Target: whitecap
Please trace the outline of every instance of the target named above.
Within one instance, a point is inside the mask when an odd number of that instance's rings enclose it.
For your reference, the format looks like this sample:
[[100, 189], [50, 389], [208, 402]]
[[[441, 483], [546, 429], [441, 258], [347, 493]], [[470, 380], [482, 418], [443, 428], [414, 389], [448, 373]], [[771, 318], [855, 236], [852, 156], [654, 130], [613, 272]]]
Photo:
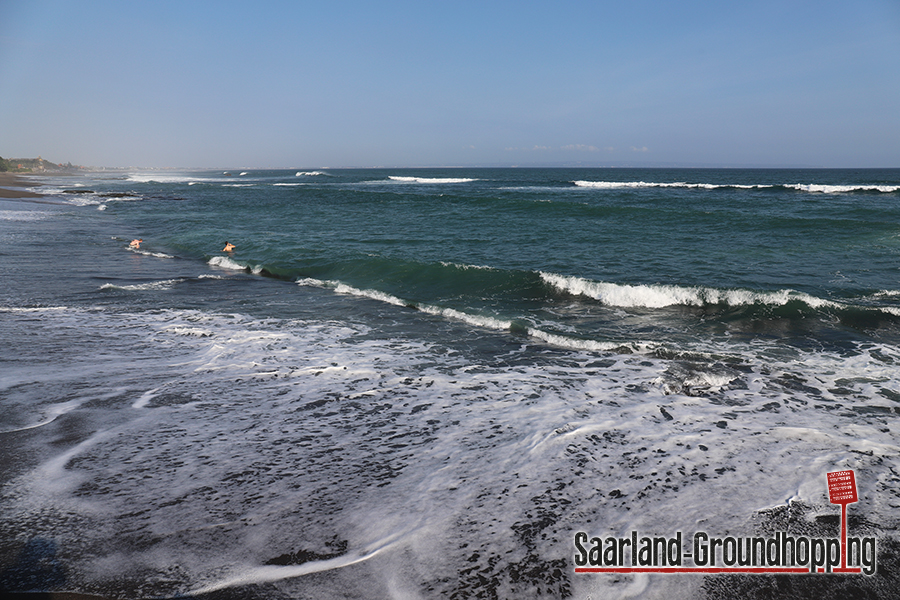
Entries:
[[489, 316], [469, 314], [455, 309], [426, 305], [419, 305], [418, 307], [422, 312], [455, 320], [479, 327], [496, 330], [510, 330], [514, 325], [513, 321], [501, 319]]
[[444, 261], [442, 260], [440, 264], [446, 267], [451, 267], [463, 270], [496, 270], [496, 267], [477, 265], [463, 264]]
[[635, 188], [675, 188], [698, 189], [718, 189], [725, 188], [748, 189], [761, 189], [775, 187], [771, 185], [720, 184], [675, 182], [646, 182], [642, 181], [626, 182], [602, 181], [591, 181], [577, 180], [572, 182], [577, 187], [604, 189]]
[[244, 271], [249, 268], [225, 256], [214, 256], [207, 263], [212, 266], [230, 270], [237, 270]]
[[104, 204], [104, 202], [95, 198], [83, 195], [77, 195], [79, 196], [67, 197], [66, 201], [70, 204], [81, 207], [86, 206], [99, 206]]
[[198, 179], [202, 178], [179, 175], [142, 174], [137, 173], [133, 173], [128, 176], [127, 181], [139, 183], [201, 183]]
[[406, 306], [407, 303], [395, 296], [376, 290], [356, 288], [342, 283], [337, 283], [334, 288], [336, 292], [351, 295], [365, 297], [398, 306]]
[[401, 183], [435, 184], [443, 184], [466, 183], [477, 181], [477, 179], [467, 178], [431, 178], [417, 177], [395, 176], [389, 176], [389, 180]]
[[175, 257], [171, 255], [159, 252], [153, 252], [136, 248], [130, 248], [129, 246], [128, 250], [132, 252], [146, 256], [151, 256], [159, 258], [174, 259]]
[[539, 274], [542, 280], [556, 289], [566, 293], [588, 297], [602, 302], [607, 305], [625, 308], [659, 308], [678, 305], [693, 306], [702, 306], [714, 304], [725, 304], [731, 306], [742, 306], [756, 304], [781, 306], [793, 301], [801, 301], [814, 308], [831, 307], [841, 307], [841, 304], [819, 298], [800, 292], [787, 289], [770, 292], [760, 292], [738, 289], [720, 289], [705, 287], [687, 287], [668, 285], [635, 285], [593, 281], [578, 277], [566, 276], [542, 272]]
[[837, 185], [815, 184], [793, 184], [784, 186], [792, 189], [814, 193], [823, 193], [827, 194], [840, 193], [845, 193], [859, 191], [875, 191], [885, 193], [891, 193], [900, 191], [900, 186], [896, 185]]
[[185, 281], [184, 279], [167, 279], [169, 280], [154, 281], [141, 284], [123, 285], [118, 285], [109, 283], [105, 284], [100, 287], [101, 290], [119, 290], [134, 291], [157, 290], [163, 290], [170, 289], [178, 283]]
[[577, 338], [558, 334], [551, 333], [535, 328], [531, 328], [527, 331], [530, 336], [552, 345], [573, 350], [589, 351], [594, 352], [610, 352], [620, 350], [626, 346], [634, 352], [640, 346], [632, 343], [626, 344], [616, 342], [586, 339]]

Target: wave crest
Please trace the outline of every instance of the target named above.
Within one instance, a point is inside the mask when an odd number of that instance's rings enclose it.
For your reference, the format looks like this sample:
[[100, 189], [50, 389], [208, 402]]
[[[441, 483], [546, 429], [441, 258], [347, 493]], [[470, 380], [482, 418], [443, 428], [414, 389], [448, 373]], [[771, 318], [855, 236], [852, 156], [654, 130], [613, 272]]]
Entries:
[[166, 290], [171, 289], [177, 284], [185, 281], [185, 279], [180, 278], [149, 282], [141, 284], [123, 285], [119, 285], [108, 283], [101, 286], [100, 290], [113, 290], [136, 291]]
[[229, 270], [242, 271], [249, 271], [257, 274], [262, 271], [262, 267], [251, 267], [243, 265], [225, 256], [216, 256], [211, 258], [208, 262], [209, 265]]
[[578, 180], [571, 182], [578, 187], [605, 189], [634, 188], [687, 188], [718, 189], [722, 188], [753, 189], [771, 188], [776, 186], [770, 185], [718, 184], [678, 182], [666, 183], [645, 182], [641, 181], [631, 182], [591, 181]]
[[786, 188], [815, 193], [844, 193], [860, 191], [875, 191], [885, 193], [891, 193], [900, 191], [900, 185], [835, 185], [813, 184], [794, 184], [785, 186]]
[[577, 277], [559, 275], [541, 272], [540, 276], [543, 281], [561, 292], [588, 297], [600, 301], [605, 305], [626, 308], [661, 308], [671, 306], [704, 306], [720, 304], [731, 306], [747, 306], [755, 304], [781, 306], [793, 301], [800, 301], [813, 308], [832, 307], [840, 307], [840, 304], [788, 289], [771, 292], [760, 292], [738, 289], [720, 289], [704, 287], [687, 287], [667, 285], [635, 285], [597, 282]]
[[769, 189], [780, 188], [813, 193], [824, 193], [828, 194], [858, 192], [870, 192], [893, 193], [900, 191], [900, 185], [872, 185], [862, 184], [840, 185], [818, 184], [738, 184], [734, 183], [722, 184], [675, 182], [653, 182], [635, 181], [629, 182], [576, 180], [572, 182], [576, 187], [599, 189], [647, 188], [721, 189]]
[[467, 178], [431, 178], [419, 177], [397, 176], [389, 176], [389, 179], [396, 182], [405, 183], [434, 184], [470, 183], [469, 182], [479, 181], [477, 179]]

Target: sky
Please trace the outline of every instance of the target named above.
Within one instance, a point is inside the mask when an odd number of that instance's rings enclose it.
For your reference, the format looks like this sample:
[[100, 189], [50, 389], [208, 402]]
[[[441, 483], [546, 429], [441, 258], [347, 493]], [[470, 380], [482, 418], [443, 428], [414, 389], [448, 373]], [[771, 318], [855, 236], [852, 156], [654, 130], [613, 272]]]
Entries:
[[35, 157], [90, 166], [250, 168], [543, 165], [623, 166], [900, 167], [900, 0], [789, 0], [734, 2], [726, 0], [438, 1], [364, 0], [220, 2], [172, 1], [0, 0], [0, 157]]

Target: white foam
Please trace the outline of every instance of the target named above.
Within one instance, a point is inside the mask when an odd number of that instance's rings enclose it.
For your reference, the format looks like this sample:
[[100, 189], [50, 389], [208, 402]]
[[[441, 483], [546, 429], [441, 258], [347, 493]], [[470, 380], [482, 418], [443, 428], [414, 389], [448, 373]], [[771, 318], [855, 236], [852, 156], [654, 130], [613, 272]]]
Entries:
[[839, 193], [844, 193], [860, 191], [875, 191], [885, 193], [891, 193], [900, 191], [900, 185], [837, 185], [815, 184], [792, 184], [785, 187], [801, 191], [830, 194]]
[[335, 291], [339, 293], [369, 298], [397, 306], [406, 306], [406, 303], [401, 299], [392, 295], [377, 290], [365, 289], [361, 289], [341, 283], [335, 282], [334, 287]]
[[445, 308], [428, 305], [419, 305], [418, 307], [422, 312], [456, 320], [479, 327], [496, 330], [509, 330], [514, 326], [512, 321], [489, 316], [469, 314], [452, 308]]
[[4, 307], [0, 306], [0, 312], [21, 313], [39, 313], [56, 311], [63, 312], [75, 310], [73, 308], [65, 306], [41, 307], [33, 307], [29, 308], [23, 307]]
[[44, 418], [39, 422], [21, 427], [7, 430], [0, 430], [0, 434], [27, 430], [43, 426], [52, 422], [62, 415], [72, 411], [83, 404], [83, 400], [79, 399], [50, 405], [44, 412]]
[[372, 559], [396, 545], [396, 536], [391, 536], [392, 539], [377, 542], [357, 553], [324, 560], [311, 561], [298, 565], [244, 567], [238, 570], [238, 574], [233, 574], [219, 581], [189, 592], [190, 595], [197, 595], [206, 594], [232, 587], [270, 583], [350, 566]]
[[[412, 306], [424, 313], [465, 323], [476, 327], [499, 331], [509, 331], [517, 329], [514, 321], [493, 316], [474, 314], [447, 307], [443, 307], [426, 304], [413, 304], [398, 297], [376, 290], [356, 288], [340, 282], [319, 280], [311, 278], [305, 278], [295, 282], [299, 285], [314, 287], [332, 288], [339, 293], [368, 298], [396, 306], [407, 307]], [[604, 351], [619, 350], [626, 346], [635, 351], [641, 350], [646, 351], [654, 345], [647, 343], [633, 343], [625, 344], [618, 342], [588, 340], [544, 331], [538, 328], [522, 325], [517, 328], [525, 334], [555, 346], [577, 350]], [[453, 265], [458, 267], [480, 269], [486, 267], [472, 267]]]
[[175, 325], [172, 325], [164, 327], [164, 331], [182, 336], [207, 337], [211, 337], [215, 335], [213, 331], [209, 329], [192, 326]]
[[247, 270], [248, 267], [237, 262], [226, 256], [215, 256], [209, 259], [208, 264], [212, 266], [230, 270], [243, 271]]
[[612, 342], [577, 338], [558, 334], [549, 333], [537, 328], [529, 328], [527, 333], [531, 336], [558, 347], [579, 350], [594, 352], [603, 352], [618, 351], [625, 347], [637, 348], [637, 345], [632, 343], [627, 344]]
[[[722, 184], [678, 182], [612, 181], [593, 181], [578, 180], [571, 182], [577, 187], [600, 189], [649, 188], [721, 189], [725, 188], [744, 189], [769, 189], [778, 187], [774, 184], [738, 184], [734, 183]], [[861, 191], [876, 191], [886, 193], [892, 193], [900, 191], [900, 185], [869, 185], [861, 184], [839, 185], [817, 184], [784, 184], [786, 188], [815, 193], [843, 193]]]
[[[48, 533], [68, 550], [66, 567], [84, 587], [121, 595], [139, 586], [145, 596], [171, 597], [277, 580], [279, 595], [389, 597], [382, 589], [430, 589], [430, 595], [448, 598], [465, 586], [497, 578], [502, 591], [548, 581], [546, 569], [571, 549], [574, 530], [602, 536], [635, 530], [654, 536], [703, 530], [715, 536], [752, 534], [760, 507], [784, 507], [790, 500], [804, 502], [820, 514], [840, 514], [828, 501], [825, 474], [839, 468], [856, 468], [861, 502], [853, 507], [873, 523], [891, 520], [900, 497], [892, 480], [900, 453], [892, 424], [894, 402], [877, 392], [900, 387], [900, 371], [862, 352], [849, 356], [818, 351], [767, 357], [738, 344], [727, 347], [745, 361], [738, 370], [701, 361], [667, 361], [651, 356], [574, 351], [565, 353], [511, 352], [510, 359], [400, 336], [383, 337], [354, 322], [297, 321], [177, 310], [116, 314], [76, 309], [24, 315], [32, 339], [77, 325], [99, 342], [54, 358], [54, 371], [75, 361], [67, 375], [82, 383], [86, 364], [102, 369], [97, 386], [125, 385], [136, 391], [125, 404], [142, 410], [119, 411], [108, 421], [95, 406], [83, 416], [96, 415], [85, 440], [70, 449], [49, 447], [49, 460], [5, 485], [0, 522], [4, 528], [32, 536]], [[619, 597], [622, 591], [648, 585], [654, 598], [667, 577], [650, 578], [629, 589], [631, 579], [569, 575], [572, 597]], [[298, 565], [265, 565], [271, 559], [303, 550], [330, 556]], [[683, 387], [704, 388], [709, 397], [690, 396], [671, 383], [676, 375]], [[814, 392], [778, 383], [801, 375]], [[870, 344], [872, 349], [897, 358], [898, 350]], [[511, 571], [522, 576], [517, 587], [508, 585]], [[854, 412], [861, 407], [881, 410], [872, 416]], [[156, 383], [136, 384], [133, 379], [150, 375]]]
[[591, 181], [577, 180], [572, 183], [578, 187], [602, 189], [639, 188], [676, 188], [699, 189], [715, 189], [728, 188], [749, 189], [770, 188], [775, 186], [769, 185], [720, 184], [676, 182], [646, 182], [642, 181], [628, 182], [600, 181]]
[[141, 284], [125, 285], [119, 285], [107, 283], [100, 287], [101, 290], [116, 290], [139, 291], [165, 290], [173, 288], [178, 283], [185, 281], [184, 279], [169, 279], [159, 281], [149, 282]]
[[66, 202], [73, 205], [82, 207], [87, 206], [99, 206], [104, 204], [104, 201], [97, 199], [97, 198], [85, 195], [73, 195], [65, 198]]
[[128, 175], [127, 180], [132, 182], [141, 183], [200, 183], [204, 181], [209, 181], [210, 179], [193, 176], [152, 174], [133, 173]]
[[329, 287], [326, 281], [308, 277], [300, 279], [295, 282], [297, 285], [313, 287], [321, 287], [319, 288]]
[[52, 213], [41, 211], [19, 210], [0, 210], [0, 220], [7, 221], [28, 222], [42, 220], [52, 215]]
[[344, 283], [339, 281], [326, 281], [313, 278], [303, 278], [294, 282], [299, 286], [326, 288], [332, 289], [337, 293], [360, 297], [368, 298], [396, 306], [407, 306], [408, 303], [397, 297], [387, 293], [371, 289], [361, 289]]
[[305, 172], [299, 171], [295, 173], [295, 177], [301, 177], [324, 176], [328, 176], [329, 174], [325, 172], [321, 171], [311, 171]]
[[389, 179], [396, 182], [403, 183], [434, 184], [446, 184], [467, 183], [477, 181], [477, 179], [467, 178], [429, 178], [419, 177], [397, 176], [390, 176]]
[[487, 270], [492, 271], [497, 270], [495, 267], [479, 265], [464, 264], [458, 263], [449, 262], [441, 261], [441, 265], [448, 267], [452, 267], [463, 270]]
[[145, 408], [148, 404], [157, 394], [160, 388], [155, 388], [146, 392], [145, 392], [132, 404], [132, 408], [136, 409], [140, 409]]
[[656, 308], [679, 305], [692, 306], [703, 306], [713, 304], [723, 304], [734, 306], [761, 304], [780, 306], [792, 301], [801, 301], [814, 308], [831, 307], [842, 307], [843, 305], [789, 289], [767, 292], [759, 292], [737, 289], [719, 289], [703, 287], [686, 287], [667, 285], [635, 285], [598, 282], [582, 278], [541, 272], [540, 278], [555, 288], [566, 293], [585, 296], [602, 302], [607, 305], [625, 308], [633, 307]]
[[137, 254], [159, 258], [174, 259], [175, 257], [171, 255], [165, 253], [157, 252], [152, 252], [147, 250], [136, 248], [128, 247], [127, 249], [132, 252]]

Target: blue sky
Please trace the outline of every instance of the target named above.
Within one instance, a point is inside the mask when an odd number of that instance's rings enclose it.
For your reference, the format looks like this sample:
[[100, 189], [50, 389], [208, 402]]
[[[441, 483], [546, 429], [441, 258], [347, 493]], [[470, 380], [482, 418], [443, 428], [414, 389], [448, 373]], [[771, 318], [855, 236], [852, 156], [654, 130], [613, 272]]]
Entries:
[[392, 1], [256, 2], [0, 0], [0, 156], [45, 158], [95, 166], [196, 167], [278, 167], [532, 165], [572, 163], [608, 165], [900, 167], [900, 4], [897, 0], [732, 2], [639, 0], [607, 2]]

